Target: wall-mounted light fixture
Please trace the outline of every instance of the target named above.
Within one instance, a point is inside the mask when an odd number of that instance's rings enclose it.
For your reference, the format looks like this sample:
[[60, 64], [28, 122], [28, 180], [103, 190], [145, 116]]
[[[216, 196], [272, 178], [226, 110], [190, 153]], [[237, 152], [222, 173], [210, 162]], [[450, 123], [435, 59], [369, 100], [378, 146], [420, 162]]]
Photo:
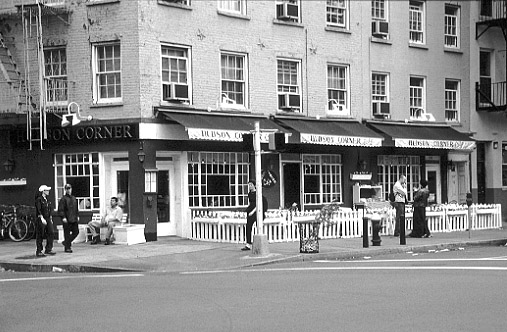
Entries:
[[82, 117], [80, 113], [80, 106], [75, 102], [71, 102], [67, 107], [68, 114], [62, 116], [61, 126], [66, 127], [70, 125], [74, 126], [78, 124], [82, 121], [90, 121], [94, 118], [90, 115], [86, 117]]
[[14, 160], [10, 159], [7, 159], [3, 164], [5, 171], [10, 173], [14, 170], [15, 164]]
[[497, 149], [499, 144], [498, 141], [494, 141], [496, 142], [493, 142], [493, 149]]
[[140, 163], [144, 163], [146, 157], [146, 153], [145, 153], [143, 148], [144, 142], [142, 141], [140, 141], [140, 146], [138, 154], [137, 152], [138, 159]]

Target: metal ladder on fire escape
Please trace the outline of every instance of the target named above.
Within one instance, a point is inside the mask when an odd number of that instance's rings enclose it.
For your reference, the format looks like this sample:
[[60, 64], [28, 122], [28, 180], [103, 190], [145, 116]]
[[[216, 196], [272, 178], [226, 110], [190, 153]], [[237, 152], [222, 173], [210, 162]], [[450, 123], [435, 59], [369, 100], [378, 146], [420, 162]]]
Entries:
[[[46, 96], [44, 86], [44, 50], [42, 38], [42, 23], [41, 5], [39, 0], [37, 0], [37, 4], [29, 6], [21, 5], [23, 33], [25, 77], [24, 82], [25, 92], [21, 95], [25, 100], [20, 102], [24, 105], [27, 117], [27, 139], [29, 143], [29, 149], [32, 150], [37, 142], [41, 150], [44, 150], [43, 141], [47, 139], [46, 120]], [[37, 106], [32, 100], [30, 91], [32, 86], [31, 67], [30, 69], [32, 52], [36, 50], [39, 93], [39, 101]], [[37, 46], [33, 49], [34, 39]]]

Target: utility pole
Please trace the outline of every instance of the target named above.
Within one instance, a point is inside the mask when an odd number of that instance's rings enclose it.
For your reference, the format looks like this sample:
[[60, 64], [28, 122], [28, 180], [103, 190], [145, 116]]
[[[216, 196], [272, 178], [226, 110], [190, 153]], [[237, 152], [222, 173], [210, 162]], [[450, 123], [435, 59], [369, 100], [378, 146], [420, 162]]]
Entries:
[[267, 237], [263, 232], [263, 209], [262, 190], [261, 167], [261, 140], [260, 125], [259, 121], [255, 121], [254, 144], [255, 168], [256, 199], [257, 217], [257, 234], [253, 236], [253, 243], [252, 254], [257, 255], [264, 256], [269, 254], [268, 246]]

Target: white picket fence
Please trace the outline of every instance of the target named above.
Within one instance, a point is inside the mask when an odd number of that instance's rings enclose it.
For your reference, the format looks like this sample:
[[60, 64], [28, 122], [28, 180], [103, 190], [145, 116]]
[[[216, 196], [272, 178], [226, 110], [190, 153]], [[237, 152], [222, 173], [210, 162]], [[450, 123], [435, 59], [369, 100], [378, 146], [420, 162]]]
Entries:
[[[216, 212], [211, 215], [203, 215], [202, 211], [193, 210], [191, 214], [191, 239], [203, 241], [234, 243], [244, 243], [246, 235], [246, 217], [243, 213], [231, 212]], [[291, 213], [286, 210], [269, 211], [263, 223], [263, 232], [267, 237], [268, 243], [299, 241], [300, 237], [299, 226], [309, 225], [315, 221], [315, 216], [320, 210], [307, 211], [300, 213]], [[343, 209], [334, 213], [330, 221], [319, 226], [319, 239], [356, 238], [363, 236], [363, 210]], [[426, 215], [430, 232], [434, 233], [443, 232], [465, 231], [469, 228], [468, 211], [467, 207], [452, 205], [441, 205], [438, 211], [427, 209]], [[472, 223], [472, 230], [491, 229], [498, 229], [502, 227], [501, 204], [492, 204], [486, 205], [474, 204], [471, 209]], [[393, 208], [388, 209], [368, 210], [367, 217], [381, 218], [381, 227], [380, 235], [390, 235], [394, 234], [395, 212]], [[411, 212], [406, 212], [406, 230], [411, 231], [413, 223], [413, 216]], [[368, 234], [372, 235], [371, 221], [368, 226]], [[253, 234], [257, 234], [257, 228], [254, 224]]]

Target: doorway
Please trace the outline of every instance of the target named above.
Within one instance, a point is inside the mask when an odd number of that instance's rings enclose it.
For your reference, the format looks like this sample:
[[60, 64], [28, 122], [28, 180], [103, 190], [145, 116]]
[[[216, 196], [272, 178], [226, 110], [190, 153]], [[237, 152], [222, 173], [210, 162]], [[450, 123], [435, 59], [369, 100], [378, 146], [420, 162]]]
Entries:
[[158, 170], [157, 183], [157, 236], [164, 236], [177, 235], [177, 231], [175, 217], [175, 185], [174, 166], [172, 157], [161, 157], [157, 156], [157, 166]]
[[283, 163], [283, 206], [286, 208], [290, 208], [294, 202], [297, 204], [297, 208], [301, 211], [301, 170], [300, 163]]
[[441, 204], [441, 191], [440, 168], [439, 164], [427, 164], [425, 170], [425, 176], [428, 182], [429, 195], [428, 200], [428, 204]]

